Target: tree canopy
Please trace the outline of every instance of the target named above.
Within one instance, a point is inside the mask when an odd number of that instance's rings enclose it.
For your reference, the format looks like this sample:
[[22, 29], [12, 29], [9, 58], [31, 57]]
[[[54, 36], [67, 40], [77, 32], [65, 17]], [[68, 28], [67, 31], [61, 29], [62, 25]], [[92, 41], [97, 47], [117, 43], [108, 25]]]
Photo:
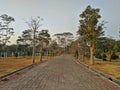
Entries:
[[6, 43], [11, 42], [9, 40], [11, 36], [12, 34], [13, 36], [14, 30], [14, 29], [10, 27], [11, 22], [14, 22], [16, 20], [12, 17], [7, 15], [8, 14], [4, 14], [0, 16], [0, 44], [6, 45]]

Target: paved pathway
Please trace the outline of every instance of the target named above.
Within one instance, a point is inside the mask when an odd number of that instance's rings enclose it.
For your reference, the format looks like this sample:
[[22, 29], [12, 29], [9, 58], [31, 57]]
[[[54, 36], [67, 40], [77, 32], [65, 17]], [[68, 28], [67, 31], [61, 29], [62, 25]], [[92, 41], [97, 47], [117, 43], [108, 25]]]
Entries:
[[[17, 74], [4, 80], [0, 81], [0, 90], [112, 90], [99, 80], [90, 74], [84, 69], [71, 59], [73, 58], [67, 55], [62, 55], [62, 56], [55, 58], [53, 59], [55, 60], [50, 60], [41, 64], [35, 66], [28, 70]], [[116, 89], [116, 90], [120, 90], [120, 89]], [[114, 88], [113, 90], [115, 90]]]

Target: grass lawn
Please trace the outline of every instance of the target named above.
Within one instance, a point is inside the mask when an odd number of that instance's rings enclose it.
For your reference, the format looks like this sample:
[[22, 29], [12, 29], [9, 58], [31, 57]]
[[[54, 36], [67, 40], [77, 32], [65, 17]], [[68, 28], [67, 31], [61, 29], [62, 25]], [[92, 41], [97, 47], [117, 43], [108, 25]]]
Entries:
[[[32, 57], [27, 57], [29, 56], [25, 57], [18, 57], [17, 59], [14, 57], [8, 57], [3, 60], [0, 56], [0, 76], [2, 76], [9, 73], [24, 67], [32, 64]], [[43, 56], [43, 60], [46, 60], [52, 58], [50, 56], [48, 57]], [[39, 56], [36, 56], [35, 58], [35, 62], [39, 62]]]
[[97, 59], [95, 59], [95, 64], [94, 65], [90, 65], [89, 60], [90, 59], [85, 59], [85, 64], [86, 64], [95, 69], [107, 74], [119, 79], [120, 79], [120, 60], [112, 60], [112, 62], [99, 60]]

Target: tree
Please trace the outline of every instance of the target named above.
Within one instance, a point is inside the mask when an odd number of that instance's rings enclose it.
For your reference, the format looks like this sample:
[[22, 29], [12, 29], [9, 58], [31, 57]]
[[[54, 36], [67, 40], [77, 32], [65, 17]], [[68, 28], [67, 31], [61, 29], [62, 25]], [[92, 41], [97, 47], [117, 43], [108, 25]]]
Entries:
[[[11, 22], [14, 22], [16, 20], [12, 17], [7, 15], [8, 14], [4, 14], [0, 16], [0, 44], [2, 44], [4, 53], [5, 51], [5, 47], [8, 42], [11, 42], [9, 40], [13, 34], [14, 33], [14, 29], [10, 27]], [[4, 56], [5, 56], [5, 55], [4, 54]]]
[[32, 58], [34, 64], [35, 62], [35, 52], [36, 38], [36, 32], [37, 34], [39, 27], [40, 29], [41, 24], [42, 23], [40, 23], [42, 19], [38, 16], [39, 17], [31, 18], [30, 21], [26, 22], [29, 27], [30, 31], [31, 29], [33, 34], [33, 39], [32, 44], [33, 42], [33, 47]]
[[117, 52], [119, 51], [119, 46], [118, 48], [119, 44], [118, 41], [115, 40], [110, 37], [109, 38], [107, 37], [104, 37], [100, 38], [97, 40], [96, 49], [95, 55], [96, 57], [101, 59], [101, 57], [104, 61], [106, 58], [103, 57], [106, 55], [107, 55], [107, 58], [110, 62], [111, 60], [111, 59], [115, 59], [116, 57], [114, 58], [115, 54], [117, 57], [116, 53]]
[[104, 22], [100, 23], [98, 23], [100, 18], [102, 17], [99, 15], [100, 9], [96, 8], [98, 9], [91, 8], [91, 6], [87, 6], [87, 8], [85, 9], [86, 10], [81, 13], [83, 14], [80, 14], [80, 18], [81, 18], [79, 22], [80, 22], [80, 24], [79, 29], [77, 33], [81, 36], [82, 36], [84, 40], [86, 43], [87, 44], [89, 45], [90, 49], [90, 64], [92, 64], [93, 66], [94, 62], [94, 58], [95, 44], [98, 38], [99, 37], [104, 34], [103, 28]]
[[61, 49], [55, 40], [52, 40], [50, 43], [49, 47], [50, 53], [50, 54], [55, 55], [53, 54], [57, 55], [60, 55], [61, 53]]
[[84, 57], [87, 52], [88, 52], [87, 49], [88, 47], [85, 42], [83, 38], [84, 37], [80, 37], [77, 39], [78, 45], [78, 49], [82, 59], [82, 61], [84, 61]]
[[15, 53], [17, 49], [17, 45], [13, 44], [12, 45], [8, 45], [7, 48], [8, 57], [9, 56], [14, 56]]
[[64, 48], [64, 51], [66, 51], [68, 46], [70, 46], [71, 42], [72, 44], [73, 38], [73, 34], [69, 32], [63, 32], [65, 33], [60, 33], [54, 34], [54, 36], [56, 40], [56, 41], [60, 47]]
[[95, 57], [101, 59], [106, 60], [106, 54], [108, 50], [107, 38], [105, 37], [100, 37], [100, 39], [99, 37], [95, 46], [96, 50], [95, 51]]
[[115, 46], [114, 48], [115, 44], [115, 40], [111, 38], [106, 38], [106, 40], [107, 52], [109, 60], [110, 62], [112, 58], [111, 57], [113, 53], [115, 54], [114, 50], [116, 50]]
[[22, 46], [24, 46], [23, 50], [24, 49], [23, 53], [24, 52], [23, 56], [24, 55], [28, 55], [30, 51], [29, 48], [32, 43], [33, 39], [32, 38], [32, 30], [28, 30], [30, 29], [26, 30], [23, 31], [21, 36], [18, 36], [17, 42], [18, 46], [24, 45]]
[[32, 42], [32, 30], [28, 30], [30, 29], [26, 30], [23, 31], [21, 36], [18, 36], [17, 43], [20, 44], [25, 44], [23, 45], [29, 44], [29, 46]]
[[49, 43], [50, 37], [50, 33], [49, 35], [48, 30], [43, 30], [39, 32], [38, 35], [37, 39], [39, 43], [40, 49], [40, 61], [42, 61], [42, 52], [43, 54], [42, 50], [43, 52], [43, 47], [47, 47], [47, 46]]

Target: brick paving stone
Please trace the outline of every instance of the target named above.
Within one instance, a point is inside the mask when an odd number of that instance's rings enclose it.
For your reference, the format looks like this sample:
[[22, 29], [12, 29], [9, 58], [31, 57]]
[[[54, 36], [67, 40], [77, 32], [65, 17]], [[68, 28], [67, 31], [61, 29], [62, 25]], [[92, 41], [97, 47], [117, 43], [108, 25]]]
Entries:
[[[48, 61], [35, 66], [28, 71], [28, 72], [21, 74], [20, 74], [15, 78], [10, 79], [7, 81], [0, 81], [0, 90], [111, 90], [111, 89], [95, 78], [87, 72], [81, 67], [75, 63], [76, 62], [72, 60], [74, 59], [68, 55], [62, 55], [62, 56], [54, 58], [53, 60], [48, 60]], [[119, 88], [118, 90], [120, 90]]]

